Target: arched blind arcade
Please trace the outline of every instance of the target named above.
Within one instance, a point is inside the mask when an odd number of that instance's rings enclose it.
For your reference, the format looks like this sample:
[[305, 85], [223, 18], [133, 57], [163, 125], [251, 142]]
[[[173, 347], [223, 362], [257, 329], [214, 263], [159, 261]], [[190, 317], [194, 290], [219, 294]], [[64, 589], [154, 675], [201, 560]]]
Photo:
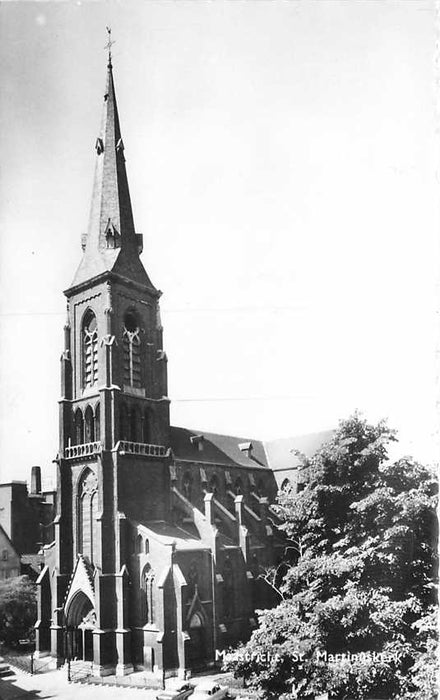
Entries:
[[124, 384], [130, 386], [137, 387], [141, 387], [141, 350], [140, 331], [136, 315], [131, 310], [125, 314], [124, 320], [123, 337], [123, 360]]
[[85, 388], [95, 386], [98, 380], [98, 331], [96, 317], [93, 312], [89, 310], [84, 317], [82, 333], [83, 370], [83, 384]]

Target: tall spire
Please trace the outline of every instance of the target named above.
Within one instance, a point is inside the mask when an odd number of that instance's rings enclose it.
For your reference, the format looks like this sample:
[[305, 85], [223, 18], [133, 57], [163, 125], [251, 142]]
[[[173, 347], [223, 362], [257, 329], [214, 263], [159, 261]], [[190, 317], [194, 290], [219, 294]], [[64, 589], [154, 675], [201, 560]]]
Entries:
[[83, 235], [82, 244], [84, 255], [73, 282], [74, 286], [106, 271], [112, 270], [122, 273], [121, 265], [137, 280], [151, 285], [139, 259], [139, 254], [142, 243], [142, 236], [135, 233], [134, 223], [124, 156], [124, 147], [121, 132], [114, 85], [111, 47], [115, 42], [111, 40], [111, 31], [108, 27], [109, 41], [105, 48], [108, 49], [107, 79], [104, 96], [101, 129], [95, 144], [96, 156], [96, 163], [89, 222], [87, 234]]

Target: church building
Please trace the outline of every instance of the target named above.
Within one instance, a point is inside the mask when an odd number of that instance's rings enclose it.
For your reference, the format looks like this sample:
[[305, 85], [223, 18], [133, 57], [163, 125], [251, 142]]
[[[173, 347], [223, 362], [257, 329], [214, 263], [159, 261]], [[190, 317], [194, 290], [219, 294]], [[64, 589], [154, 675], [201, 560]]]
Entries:
[[88, 232], [82, 238], [83, 255], [71, 286], [65, 291], [67, 310], [61, 366], [61, 398], [59, 402], [59, 451], [57, 457], [57, 506], [54, 542], [45, 547], [45, 562], [38, 580], [37, 656], [51, 655], [55, 666], [67, 657], [91, 661], [93, 675], [126, 675], [136, 670], [179, 674], [213, 665], [216, 651], [248, 638], [256, 623], [255, 610], [275, 604], [274, 593], [259, 573], [279, 561], [285, 548], [271, 509], [279, 487], [296, 474], [290, 444], [284, 447], [170, 426], [166, 355], [163, 346], [159, 302], [160, 295], [141, 263], [142, 235], [135, 232], [111, 60], [109, 55], [101, 131], [96, 141], [96, 167]]

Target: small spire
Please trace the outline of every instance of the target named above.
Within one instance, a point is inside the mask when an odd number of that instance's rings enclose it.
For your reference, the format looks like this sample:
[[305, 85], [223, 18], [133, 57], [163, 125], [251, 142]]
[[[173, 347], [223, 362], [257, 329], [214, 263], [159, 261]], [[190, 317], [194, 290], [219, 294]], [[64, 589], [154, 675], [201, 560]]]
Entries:
[[107, 26], [106, 25], [106, 29], [108, 34], [108, 42], [103, 49], [108, 50], [108, 68], [112, 67], [112, 57], [111, 48], [114, 43], [116, 43], [116, 41], [111, 39], [111, 28]]

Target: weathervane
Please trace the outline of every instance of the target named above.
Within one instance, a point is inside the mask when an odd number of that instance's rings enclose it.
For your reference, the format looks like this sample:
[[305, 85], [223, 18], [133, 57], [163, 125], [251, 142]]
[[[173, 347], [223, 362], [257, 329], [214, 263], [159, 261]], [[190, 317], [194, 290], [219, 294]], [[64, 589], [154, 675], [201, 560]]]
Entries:
[[104, 49], [108, 50], [108, 55], [109, 65], [111, 65], [112, 58], [111, 49], [112, 45], [116, 42], [111, 39], [111, 28], [107, 26], [106, 25], [106, 29], [108, 33], [108, 42], [105, 46]]

